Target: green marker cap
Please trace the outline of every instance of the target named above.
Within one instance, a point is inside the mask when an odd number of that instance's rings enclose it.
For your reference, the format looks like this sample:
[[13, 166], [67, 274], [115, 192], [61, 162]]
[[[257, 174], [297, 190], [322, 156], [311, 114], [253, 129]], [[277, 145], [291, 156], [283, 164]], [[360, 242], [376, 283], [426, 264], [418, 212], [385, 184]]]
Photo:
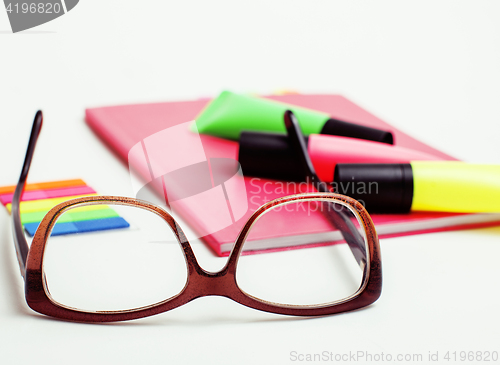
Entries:
[[275, 132], [285, 134], [286, 131], [283, 122], [283, 115], [286, 110], [292, 110], [299, 121], [302, 130], [305, 135], [313, 134], [318, 134], [330, 117], [328, 114], [258, 97], [238, 94], [227, 91], [224, 91], [206, 107], [196, 119], [196, 127], [200, 133], [207, 134], [229, 139], [238, 140], [242, 131], [264, 131]]

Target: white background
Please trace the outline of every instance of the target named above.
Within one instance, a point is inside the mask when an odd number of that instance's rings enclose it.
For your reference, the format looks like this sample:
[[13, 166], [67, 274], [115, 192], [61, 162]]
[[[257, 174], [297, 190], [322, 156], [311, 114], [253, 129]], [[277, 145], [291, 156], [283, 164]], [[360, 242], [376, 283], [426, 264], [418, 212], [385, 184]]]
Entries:
[[[340, 93], [394, 125], [441, 150], [469, 162], [499, 163], [500, 107], [500, 2], [494, 1], [246, 1], [154, 1], [82, 0], [74, 9], [60, 19], [18, 34], [12, 34], [6, 13], [0, 9], [0, 185], [14, 184], [20, 172], [34, 112], [39, 108], [44, 110], [45, 122], [30, 175], [30, 182], [82, 177], [102, 194], [132, 195], [127, 170], [85, 125], [84, 108], [105, 105], [214, 97], [223, 89], [267, 94], [283, 88], [308, 93]], [[31, 311], [24, 302], [23, 288], [12, 243], [9, 217], [3, 208], [0, 212], [0, 363], [94, 364], [107, 363], [134, 364], [202, 363], [215, 364], [292, 364], [290, 352], [303, 353], [365, 351], [375, 354], [423, 354], [424, 361], [437, 350], [442, 363], [446, 351], [500, 351], [500, 298], [498, 290], [500, 275], [500, 227], [381, 240], [385, 283], [381, 299], [369, 308], [351, 313], [315, 319], [296, 319], [258, 312], [219, 297], [202, 298], [166, 314], [126, 323], [99, 325], [69, 323], [46, 318]], [[200, 244], [195, 249], [206, 269], [222, 265]]]

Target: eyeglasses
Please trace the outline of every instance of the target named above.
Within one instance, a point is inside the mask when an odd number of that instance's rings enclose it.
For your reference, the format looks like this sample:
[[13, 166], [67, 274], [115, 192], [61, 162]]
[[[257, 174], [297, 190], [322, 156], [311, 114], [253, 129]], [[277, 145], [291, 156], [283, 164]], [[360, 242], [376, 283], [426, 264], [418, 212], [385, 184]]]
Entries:
[[[287, 196], [269, 201], [253, 212], [239, 233], [225, 266], [219, 272], [208, 272], [200, 266], [182, 229], [169, 212], [151, 203], [133, 198], [110, 196], [91, 196], [69, 200], [54, 207], [43, 218], [29, 247], [21, 222], [20, 204], [35, 147], [42, 125], [42, 112], [38, 111], [35, 118], [21, 175], [12, 200], [13, 233], [20, 269], [25, 282], [26, 301], [32, 309], [42, 314], [66, 320], [85, 322], [102, 322], [130, 320], [155, 315], [173, 309], [200, 297], [212, 295], [224, 296], [251, 308], [272, 313], [297, 316], [320, 316], [348, 311], [364, 307], [376, 301], [381, 294], [382, 280], [380, 251], [377, 236], [372, 220], [362, 205], [352, 198], [328, 192], [319, 183], [316, 187], [319, 193], [309, 193]], [[132, 222], [132, 228], [108, 232], [54, 237], [51, 233], [54, 227], [68, 215], [87, 209], [98, 209], [103, 206], [125, 209]], [[260, 240], [263, 230], [275, 240], [283, 239], [285, 244], [294, 239], [301, 244], [315, 247], [270, 254], [243, 256], [242, 251]], [[291, 141], [300, 147], [300, 129], [294, 116], [289, 112], [284, 117]], [[299, 222], [311, 228], [308, 232], [294, 232], [294, 228]], [[286, 267], [286, 255], [292, 255], [296, 266]], [[306, 171], [308, 175], [315, 175], [311, 164]], [[306, 166], [308, 161], [307, 151], [301, 159]], [[291, 233], [283, 238], [283, 232]], [[275, 255], [283, 255], [279, 261]]]

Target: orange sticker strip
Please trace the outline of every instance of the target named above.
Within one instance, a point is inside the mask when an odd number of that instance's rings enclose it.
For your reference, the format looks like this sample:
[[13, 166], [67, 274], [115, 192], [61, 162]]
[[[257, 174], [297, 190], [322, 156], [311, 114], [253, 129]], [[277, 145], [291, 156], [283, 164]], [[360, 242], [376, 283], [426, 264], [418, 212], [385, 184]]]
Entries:
[[[72, 180], [67, 180], [50, 182], [30, 184], [26, 184], [24, 191], [40, 190], [62, 188], [67, 187], [86, 186], [86, 184], [83, 180], [79, 179], [74, 179]], [[0, 187], [0, 194], [14, 193], [16, 187], [17, 186], [14, 185], [10, 186]]]

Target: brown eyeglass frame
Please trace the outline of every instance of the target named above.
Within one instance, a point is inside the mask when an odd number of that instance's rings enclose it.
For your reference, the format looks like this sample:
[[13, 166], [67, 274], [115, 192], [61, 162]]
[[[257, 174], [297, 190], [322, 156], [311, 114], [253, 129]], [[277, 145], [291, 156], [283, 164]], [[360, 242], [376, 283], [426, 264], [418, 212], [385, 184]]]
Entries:
[[[22, 275], [25, 281], [25, 294], [28, 305], [34, 310], [42, 314], [66, 320], [82, 322], [105, 322], [131, 320], [154, 315], [171, 310], [200, 297], [212, 295], [224, 296], [244, 305], [259, 310], [279, 314], [298, 316], [321, 316], [354, 310], [370, 305], [380, 297], [382, 286], [382, 275], [380, 251], [378, 239], [372, 220], [362, 204], [349, 197], [332, 193], [312, 193], [292, 195], [276, 199], [265, 204], [253, 213], [242, 229], [224, 268], [217, 272], [208, 272], [199, 265], [193, 251], [182, 230], [172, 216], [162, 208], [147, 202], [131, 198], [110, 196], [93, 196], [69, 200], [58, 205], [51, 209], [42, 220], [29, 247], [23, 232], [20, 219], [19, 204], [26, 180], [35, 146], [42, 124], [42, 114], [40, 110], [36, 115], [21, 176], [12, 200], [12, 210], [14, 230], [14, 240]], [[51, 231], [59, 216], [69, 209], [89, 204], [110, 204], [130, 206], [145, 209], [163, 218], [171, 228], [183, 250], [188, 272], [187, 282], [181, 292], [175, 296], [155, 304], [130, 310], [114, 311], [83, 311], [61, 305], [52, 299], [46, 285], [43, 269], [43, 259], [45, 247]], [[355, 294], [344, 300], [318, 305], [287, 305], [268, 302], [254, 297], [241, 290], [236, 281], [237, 264], [246, 238], [254, 222], [264, 213], [277, 205], [308, 200], [317, 200], [337, 203], [348, 206], [358, 218], [366, 237], [367, 252], [363, 261], [358, 261], [364, 271], [362, 284]], [[351, 249], [356, 256], [355, 252], [348, 241]]]

